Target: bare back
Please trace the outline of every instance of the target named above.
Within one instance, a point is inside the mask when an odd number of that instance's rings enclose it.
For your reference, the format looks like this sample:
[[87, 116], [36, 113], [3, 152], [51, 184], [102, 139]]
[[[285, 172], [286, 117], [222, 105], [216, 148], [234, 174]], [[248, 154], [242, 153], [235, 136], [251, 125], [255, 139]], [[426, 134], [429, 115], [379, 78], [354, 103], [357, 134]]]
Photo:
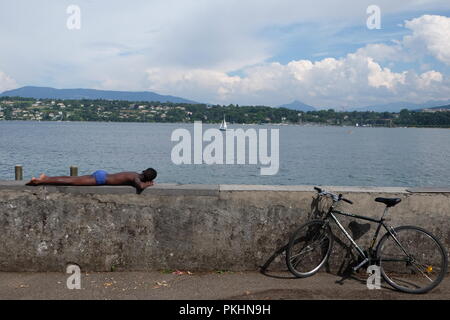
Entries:
[[121, 173], [109, 174], [107, 175], [106, 184], [109, 185], [134, 185], [134, 181], [139, 178], [139, 174], [135, 172], [119, 172]]

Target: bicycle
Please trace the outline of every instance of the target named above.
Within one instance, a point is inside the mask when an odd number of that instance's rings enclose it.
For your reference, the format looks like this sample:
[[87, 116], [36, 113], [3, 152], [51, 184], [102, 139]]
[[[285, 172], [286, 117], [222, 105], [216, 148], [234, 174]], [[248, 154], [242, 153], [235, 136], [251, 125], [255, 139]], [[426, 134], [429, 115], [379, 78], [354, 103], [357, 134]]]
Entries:
[[[326, 263], [330, 256], [333, 244], [333, 236], [329, 221], [333, 221], [349, 240], [361, 257], [362, 261], [351, 269], [355, 272], [366, 265], [376, 265], [380, 267], [381, 274], [384, 280], [395, 289], [409, 293], [425, 293], [436, 287], [443, 279], [447, 272], [448, 260], [446, 253], [441, 243], [434, 235], [422, 228], [414, 226], [407, 226], [393, 227], [385, 223], [385, 217], [389, 209], [401, 202], [401, 198], [376, 198], [375, 201], [386, 205], [383, 214], [380, 219], [376, 219], [337, 210], [336, 206], [341, 200], [353, 205], [353, 202], [339, 195], [315, 187], [319, 197], [331, 197], [333, 203], [321, 219], [314, 219], [304, 224], [295, 231], [290, 238], [289, 244], [286, 253], [286, 261], [288, 268], [293, 275], [299, 278], [304, 278], [314, 275]], [[337, 219], [336, 214], [377, 223], [378, 225], [368, 250], [362, 250]], [[381, 227], [387, 231], [373, 249]]]

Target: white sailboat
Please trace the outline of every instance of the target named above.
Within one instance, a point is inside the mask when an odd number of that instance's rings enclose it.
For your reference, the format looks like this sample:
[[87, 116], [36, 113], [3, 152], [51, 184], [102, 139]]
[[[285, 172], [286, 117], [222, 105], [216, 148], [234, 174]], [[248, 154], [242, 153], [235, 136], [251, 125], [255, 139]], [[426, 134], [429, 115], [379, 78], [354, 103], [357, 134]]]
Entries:
[[225, 116], [224, 114], [224, 118], [220, 126], [219, 130], [224, 131], [228, 130], [227, 129], [227, 124], [225, 120]]

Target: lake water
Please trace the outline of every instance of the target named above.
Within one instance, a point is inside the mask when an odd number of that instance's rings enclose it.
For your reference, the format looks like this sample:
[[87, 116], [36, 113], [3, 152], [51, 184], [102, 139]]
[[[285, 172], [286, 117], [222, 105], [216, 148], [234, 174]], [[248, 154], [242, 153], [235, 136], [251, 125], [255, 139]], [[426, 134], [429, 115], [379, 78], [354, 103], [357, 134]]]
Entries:
[[[280, 165], [278, 174], [271, 176], [260, 176], [260, 165], [174, 165], [171, 160], [171, 150], [176, 143], [169, 140], [174, 129], [185, 128], [193, 132], [193, 124], [116, 123], [82, 122], [38, 122], [0, 121], [0, 179], [14, 180], [14, 165], [19, 164], [24, 167], [24, 178], [28, 179], [44, 171], [48, 175], [68, 175], [70, 165], [79, 166], [79, 174], [89, 174], [98, 169], [104, 169], [111, 172], [128, 171], [140, 171], [148, 167], [154, 167], [159, 174], [156, 182], [216, 184], [332, 185], [367, 186], [450, 186], [450, 129], [394, 128], [326, 127], [289, 125], [285, 126], [231, 125], [230, 128], [280, 129]], [[203, 124], [204, 130], [218, 126]]]

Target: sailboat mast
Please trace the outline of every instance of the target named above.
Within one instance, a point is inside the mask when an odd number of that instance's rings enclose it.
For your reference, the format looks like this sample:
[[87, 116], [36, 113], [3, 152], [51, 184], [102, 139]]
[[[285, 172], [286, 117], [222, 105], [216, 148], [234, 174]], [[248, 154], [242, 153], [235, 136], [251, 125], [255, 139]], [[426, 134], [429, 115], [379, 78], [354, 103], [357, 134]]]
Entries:
[[225, 121], [225, 116], [224, 114], [223, 120], [220, 127], [220, 130], [225, 131], [227, 128], [226, 119]]

